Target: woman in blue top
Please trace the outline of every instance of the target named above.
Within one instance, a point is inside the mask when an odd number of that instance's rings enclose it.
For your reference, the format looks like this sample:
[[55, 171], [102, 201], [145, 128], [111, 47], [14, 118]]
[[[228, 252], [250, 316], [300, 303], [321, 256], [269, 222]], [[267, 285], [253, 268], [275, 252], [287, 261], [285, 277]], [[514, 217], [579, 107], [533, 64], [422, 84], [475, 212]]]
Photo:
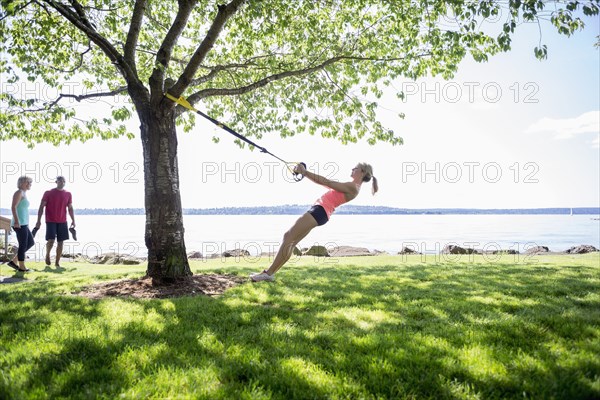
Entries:
[[[28, 226], [29, 220], [29, 202], [26, 196], [26, 192], [31, 188], [32, 183], [32, 179], [26, 176], [23, 176], [18, 179], [18, 190], [14, 193], [11, 207], [12, 215], [11, 225], [16, 233], [19, 246], [17, 253], [13, 259], [7, 264], [14, 269], [21, 272], [26, 272], [31, 271], [25, 265], [25, 254], [34, 244], [33, 236]], [[18, 259], [18, 265], [15, 263]]]

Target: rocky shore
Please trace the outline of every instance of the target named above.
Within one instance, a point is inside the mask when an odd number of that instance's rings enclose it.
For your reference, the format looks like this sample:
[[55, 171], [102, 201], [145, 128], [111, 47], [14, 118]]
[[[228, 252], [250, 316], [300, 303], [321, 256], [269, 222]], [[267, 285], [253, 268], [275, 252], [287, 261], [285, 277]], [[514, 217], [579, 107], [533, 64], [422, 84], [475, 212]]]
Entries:
[[[529, 255], [534, 254], [582, 254], [600, 251], [600, 250], [591, 245], [578, 245], [565, 250], [555, 251], [546, 246], [535, 246], [527, 249], [522, 253], [512, 249], [504, 249], [486, 250], [462, 247], [457, 245], [446, 245], [438, 254], [476, 254], [483, 255], [514, 254], [525, 254]], [[373, 250], [362, 247], [346, 246], [328, 247], [315, 245], [308, 248], [294, 248], [293, 256], [339, 257], [368, 256], [391, 255], [387, 251]], [[203, 255], [200, 251], [195, 251], [188, 253], [188, 258], [193, 259], [240, 258], [257, 258], [263, 256], [274, 257], [276, 253], [263, 253], [259, 256], [253, 256], [247, 250], [241, 249], [234, 249], [218, 254]], [[405, 247], [395, 254], [399, 255], [423, 254], [422, 253], [409, 247]]]
[[[512, 249], [500, 249], [488, 250], [463, 247], [456, 245], [447, 245], [438, 253], [444, 255], [486, 255], [519, 254], [531, 255], [542, 254], [550, 255], [583, 254], [600, 251], [592, 245], [580, 245], [557, 251], [545, 246], [536, 246], [529, 248], [522, 252]], [[328, 247], [315, 245], [308, 248], [294, 248], [293, 256], [298, 257], [308, 256], [317, 257], [342, 257], [392, 255], [386, 251], [372, 250], [362, 247], [346, 246]], [[137, 265], [145, 262], [147, 258], [120, 254], [112, 252], [90, 257], [80, 254], [63, 254], [63, 259], [94, 264], [119, 265]], [[245, 249], [231, 249], [221, 253], [204, 255], [199, 251], [192, 251], [188, 253], [188, 260], [202, 260], [224, 258], [250, 258], [254, 259], [264, 257], [273, 258], [275, 253], [263, 253], [259, 255], [253, 255]], [[394, 254], [401, 255], [416, 255], [423, 254], [416, 249], [407, 246]], [[8, 252], [10, 259], [16, 250], [15, 246], [9, 245]], [[0, 262], [8, 261], [4, 254], [0, 254]]]

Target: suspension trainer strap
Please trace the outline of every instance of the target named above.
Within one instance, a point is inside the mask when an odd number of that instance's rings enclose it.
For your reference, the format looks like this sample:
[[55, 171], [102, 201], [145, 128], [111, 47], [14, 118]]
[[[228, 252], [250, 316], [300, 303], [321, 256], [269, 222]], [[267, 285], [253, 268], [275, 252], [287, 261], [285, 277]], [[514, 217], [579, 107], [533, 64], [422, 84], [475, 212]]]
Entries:
[[[270, 152], [265, 148], [257, 144], [246, 137], [240, 134], [224, 124], [195, 108], [183, 97], [177, 98], [168, 93], [165, 93], [165, 97], [210, 121], [217, 126], [243, 141], [257, 148], [262, 152], [270, 155], [280, 161], [284, 163], [293, 176], [296, 183], [300, 181], [305, 177], [301, 174], [297, 173], [290, 167], [290, 163], [277, 156]], [[306, 169], [306, 163], [302, 163]]]
[[286, 161], [278, 157], [269, 151], [265, 148], [257, 144], [246, 137], [240, 134], [231, 128], [217, 120], [211, 117], [199, 110], [193, 107], [185, 98], [181, 97], [177, 98], [168, 93], [165, 93], [165, 97], [190, 110], [210, 121], [217, 126], [241, 140], [259, 149], [261, 152], [266, 153], [286, 164], [288, 164]]

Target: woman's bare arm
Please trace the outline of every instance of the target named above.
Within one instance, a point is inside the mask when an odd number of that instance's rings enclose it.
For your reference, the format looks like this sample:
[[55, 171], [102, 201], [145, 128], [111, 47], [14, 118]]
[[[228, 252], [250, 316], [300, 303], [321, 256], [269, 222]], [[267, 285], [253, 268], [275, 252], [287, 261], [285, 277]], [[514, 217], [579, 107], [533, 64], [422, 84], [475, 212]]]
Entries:
[[16, 227], [20, 227], [20, 223], [17, 212], [17, 207], [22, 198], [22, 194], [21, 190], [19, 190], [14, 193], [12, 201], [11, 209], [13, 217], [14, 225]]
[[295, 171], [303, 175], [312, 181], [316, 183], [327, 187], [334, 190], [341, 192], [345, 194], [347, 199], [350, 200], [358, 195], [358, 189], [353, 182], [341, 182], [333, 181], [327, 178], [317, 174], [311, 172], [306, 169], [303, 165], [299, 164], [296, 168]]

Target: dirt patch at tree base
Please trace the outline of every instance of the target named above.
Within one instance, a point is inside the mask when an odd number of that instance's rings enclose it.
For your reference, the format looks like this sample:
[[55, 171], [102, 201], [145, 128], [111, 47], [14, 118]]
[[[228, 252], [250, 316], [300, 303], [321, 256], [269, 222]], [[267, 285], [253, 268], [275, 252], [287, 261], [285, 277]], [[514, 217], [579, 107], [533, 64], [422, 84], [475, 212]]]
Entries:
[[227, 290], [240, 284], [248, 282], [247, 278], [234, 275], [208, 274], [194, 275], [188, 278], [158, 285], [153, 285], [151, 278], [147, 277], [136, 279], [125, 279], [116, 281], [104, 282], [85, 287], [82, 291], [73, 294], [93, 299], [99, 299], [107, 297], [157, 298], [169, 298], [204, 295], [209, 296], [216, 296], [222, 294]]

